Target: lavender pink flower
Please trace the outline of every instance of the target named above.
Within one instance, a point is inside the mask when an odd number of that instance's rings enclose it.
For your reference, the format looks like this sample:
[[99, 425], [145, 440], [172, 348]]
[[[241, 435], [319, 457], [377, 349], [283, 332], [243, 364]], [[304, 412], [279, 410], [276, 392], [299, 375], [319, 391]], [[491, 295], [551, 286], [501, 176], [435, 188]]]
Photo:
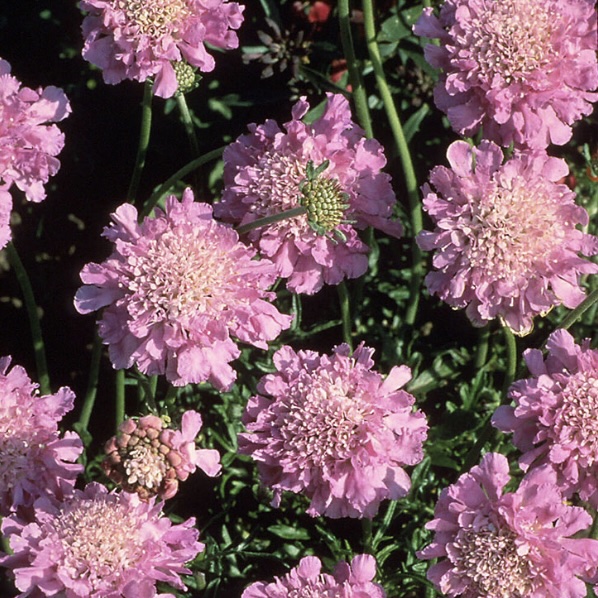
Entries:
[[515, 406], [500, 406], [492, 418], [493, 425], [504, 432], [513, 433], [513, 444], [523, 452], [519, 462], [523, 470], [545, 464], [552, 466], [556, 471], [559, 485], [569, 496], [575, 492], [598, 509], [598, 439], [593, 425], [598, 415], [598, 351], [591, 349], [589, 338], [579, 346], [566, 330], [557, 330], [551, 334], [546, 345], [548, 353], [545, 359], [539, 349], [528, 349], [524, 354], [526, 363], [533, 377], [514, 382], [509, 392], [510, 398], [514, 400]]
[[[198, 535], [193, 518], [175, 525], [161, 513], [163, 503], [142, 502], [136, 494], [110, 492], [100, 484], [91, 483], [83, 490], [75, 490], [73, 494], [61, 501], [43, 497], [35, 502], [35, 519], [26, 524], [11, 516], [2, 522], [2, 531], [9, 539], [13, 554], [0, 559], [0, 565], [11, 570], [19, 591], [18, 598], [52, 596], [62, 596], [66, 598], [151, 598], [156, 596], [156, 582], [163, 582], [182, 590], [186, 589], [179, 575], [192, 572], [184, 565], [204, 549], [204, 545], [197, 541]], [[174, 594], [159, 593], [162, 598], [174, 598]]]
[[171, 498], [177, 493], [179, 481], [184, 481], [199, 467], [209, 476], [216, 476], [221, 470], [219, 452], [211, 449], [196, 449], [195, 440], [201, 428], [202, 422], [200, 414], [194, 411], [186, 411], [182, 417], [180, 430], [167, 427], [164, 419], [151, 414], [137, 419], [127, 419], [119, 427], [117, 435], [107, 442], [105, 448], [107, 456], [102, 463], [102, 467], [108, 476], [128, 492], [135, 492], [144, 500], [153, 495], [165, 500]]
[[591, 0], [445, 0], [438, 17], [434, 16], [431, 8], [426, 8], [413, 30], [417, 35], [439, 39], [439, 45], [426, 45], [425, 56], [431, 65], [442, 70], [435, 92], [435, 104], [446, 113], [455, 131], [470, 137], [482, 128], [484, 137], [505, 146], [513, 143], [517, 146], [541, 149], [552, 143], [562, 145], [570, 139], [574, 122], [592, 112], [592, 103], [598, 99], [598, 66], [595, 52], [597, 33], [595, 6]]
[[61, 163], [56, 157], [64, 147], [64, 135], [54, 123], [63, 120], [71, 111], [68, 99], [62, 90], [53, 86], [35, 89], [24, 87], [11, 73], [11, 66], [7, 61], [0, 59], [0, 249], [7, 244], [11, 237], [9, 225], [10, 212], [12, 208], [12, 198], [9, 191], [13, 184], [24, 193], [27, 200], [40, 203], [46, 196], [44, 186], [52, 175], [56, 175]]
[[366, 139], [362, 130], [352, 121], [348, 102], [343, 96], [329, 94], [323, 114], [309, 125], [303, 119], [310, 106], [301, 98], [292, 109], [292, 120], [281, 130], [276, 122], [269, 120], [262, 125], [249, 125], [250, 133], [239, 138], [224, 150], [224, 188], [222, 200], [213, 207], [216, 217], [244, 225], [303, 206], [307, 213], [249, 230], [247, 238], [275, 263], [280, 276], [287, 279], [287, 287], [294, 292], [313, 294], [325, 284], [335, 285], [347, 278], [357, 278], [366, 272], [368, 247], [359, 238], [356, 230], [371, 226], [398, 238], [402, 234], [400, 222], [391, 219], [395, 198], [388, 175], [381, 172], [386, 163], [382, 147], [375, 139]]
[[287, 598], [291, 596], [300, 596], [352, 598], [385, 598], [386, 594], [382, 586], [373, 582], [376, 572], [376, 562], [373, 556], [365, 554], [355, 556], [350, 563], [340, 562], [336, 567], [333, 575], [321, 572], [322, 564], [317, 557], [310, 556], [302, 558], [298, 565], [281, 578], [276, 577], [273, 582], [256, 582], [247, 587], [240, 598]]
[[102, 234], [114, 244], [113, 254], [101, 264], [91, 263], [82, 268], [81, 277], [84, 284], [75, 295], [75, 307], [82, 314], [104, 308], [99, 324], [99, 334], [109, 349], [110, 358], [115, 369], [129, 368], [135, 363], [140, 371], [149, 375], [162, 374], [175, 385], [209, 381], [221, 390], [230, 387], [237, 376], [229, 363], [241, 353], [231, 336], [263, 349], [289, 325], [292, 317], [281, 314], [270, 302], [275, 296], [268, 288], [276, 279], [275, 267], [269, 260], [254, 260], [255, 251], [240, 243], [236, 231], [212, 219], [212, 208], [207, 204], [193, 201], [193, 193], [187, 189], [181, 202], [173, 196], [167, 197], [165, 211], [157, 210], [155, 218], [146, 218], [139, 224], [137, 210], [130, 204], [121, 205], [113, 215], [113, 222]]
[[551, 596], [566, 596], [570, 598], [585, 598], [587, 591], [585, 581], [591, 581], [598, 566], [598, 540], [572, 537], [577, 533], [588, 528], [592, 522], [591, 516], [581, 507], [569, 506], [563, 498], [557, 485], [555, 472], [549, 467], [537, 468], [526, 475], [515, 492], [503, 493], [510, 480], [508, 460], [501, 454], [487, 453], [480, 464], [461, 476], [457, 482], [442, 491], [435, 509], [435, 518], [425, 526], [435, 531], [433, 542], [417, 555], [423, 559], [440, 559], [428, 570], [428, 577], [447, 597], [462, 596], [466, 598], [492, 598], [507, 597], [544, 598]]
[[248, 432], [239, 435], [239, 450], [256, 460], [262, 484], [274, 491], [273, 504], [278, 507], [283, 490], [303, 494], [312, 501], [307, 512], [310, 516], [324, 515], [331, 517], [373, 517], [383, 499], [397, 499], [406, 495], [410, 487], [410, 479], [403, 467], [417, 464], [423, 457], [422, 445], [427, 435], [427, 420], [422, 412], [413, 410], [414, 397], [400, 388], [412, 377], [407, 366], [393, 367], [386, 379], [373, 370], [372, 350], [361, 344], [352, 354], [347, 344], [335, 348], [331, 357], [310, 351], [295, 351], [286, 345], [274, 354], [275, 373], [264, 376], [258, 384], [259, 395], [250, 398], [243, 419]]
[[32, 382], [23, 368], [19, 366], [10, 367], [11, 357], [2, 357], [0, 361], [0, 516], [5, 516], [14, 511], [23, 516], [27, 515], [36, 498], [50, 493], [59, 497], [73, 486], [77, 476], [84, 468], [75, 462], [84, 449], [79, 436], [73, 432], [67, 432], [61, 437], [58, 428], [58, 423], [64, 415], [72, 409], [74, 404], [74, 393], [67, 387], [60, 388], [55, 394], [40, 396], [37, 385]]
[[531, 331], [534, 316], [545, 314], [558, 304], [574, 309], [585, 297], [579, 281], [582, 275], [598, 272], [598, 265], [580, 257], [598, 254], [598, 238], [575, 228], [588, 223], [587, 211], [574, 203], [574, 194], [566, 185], [557, 183], [568, 171], [566, 162], [539, 152], [517, 152], [503, 163], [502, 150], [492, 142], [482, 141], [478, 149], [462, 141], [456, 141], [449, 148], [447, 154], [451, 169], [439, 165], [430, 172], [430, 184], [423, 185], [424, 207], [436, 225], [434, 231], [422, 231], [417, 240], [422, 249], [435, 252], [432, 271], [425, 277], [428, 290], [455, 308], [466, 308], [467, 315], [474, 325], [480, 326], [497, 317], [519, 335]]
[[222, 49], [232, 49], [238, 47], [238, 37], [234, 31], [241, 26], [243, 7], [237, 3], [224, 0], [153, 0], [149, 2], [138, 0], [83, 0], [79, 6], [89, 14], [83, 19], [82, 29], [85, 40], [82, 54], [85, 59], [101, 69], [106, 83], [116, 84], [127, 78], [142, 82], [149, 78], [154, 78], [153, 94], [165, 98], [173, 96], [179, 87], [181, 76], [184, 81], [195, 68], [203, 72], [213, 71], [215, 64], [214, 58], [207, 50], [207, 44]]

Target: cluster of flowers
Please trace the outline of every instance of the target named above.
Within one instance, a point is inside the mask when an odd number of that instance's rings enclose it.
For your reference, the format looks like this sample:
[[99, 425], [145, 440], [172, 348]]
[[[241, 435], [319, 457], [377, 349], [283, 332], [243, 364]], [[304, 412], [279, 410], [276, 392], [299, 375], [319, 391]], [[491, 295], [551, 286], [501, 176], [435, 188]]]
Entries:
[[[497, 316], [518, 335], [530, 332], [534, 317], [562, 304], [573, 309], [584, 299], [580, 275], [598, 272], [598, 266], [578, 256], [598, 254], [598, 239], [577, 229], [589, 222], [586, 210], [574, 204], [575, 194], [560, 182], [568, 173], [568, 164], [545, 153], [549, 143], [565, 144], [571, 136], [571, 124], [592, 111], [592, 101], [598, 100], [598, 67], [595, 51], [597, 30], [595, 9], [591, 1], [517, 0], [478, 2], [471, 0], [445, 0], [437, 18], [428, 7], [414, 28], [416, 35], [439, 39], [440, 45], [427, 45], [425, 55], [432, 66], [442, 69], [435, 91], [435, 103], [445, 112], [454, 129], [465, 136], [480, 133], [483, 139], [477, 148], [461, 140], [450, 145], [447, 156], [451, 169], [439, 165], [431, 171], [430, 184], [423, 185], [424, 206], [437, 227], [432, 231], [423, 231], [417, 241], [424, 250], [435, 251], [433, 262], [435, 270], [426, 276], [427, 289], [455, 308], [464, 308], [473, 325], [482, 326]], [[500, 146], [512, 146], [513, 154], [505, 160]]]
[[[497, 317], [516, 334], [528, 334], [537, 315], [546, 313], [554, 306], [576, 307], [585, 297], [580, 285], [580, 275], [598, 273], [598, 265], [579, 257], [598, 254], [598, 239], [576, 228], [588, 224], [588, 213], [574, 202], [575, 195], [561, 182], [569, 172], [565, 161], [547, 155], [548, 143], [565, 144], [571, 136], [571, 124], [592, 110], [591, 102], [598, 99], [598, 66], [595, 53], [596, 13], [588, 0], [475, 2], [471, 0], [445, 0], [437, 17], [427, 8], [413, 30], [419, 35], [439, 39], [440, 44], [426, 46], [427, 61], [442, 70], [434, 97], [456, 131], [467, 136], [481, 132], [482, 140], [476, 148], [461, 140], [448, 147], [450, 169], [440, 166], [431, 170], [430, 183], [423, 187], [425, 208], [436, 224], [435, 231], [423, 231], [418, 240], [424, 250], [435, 250], [433, 270], [426, 279], [428, 289], [455, 308], [464, 308], [472, 324], [480, 326]], [[497, 429], [512, 433], [515, 446], [523, 452], [519, 463], [525, 474], [516, 492], [503, 492], [510, 480], [508, 460], [493, 452], [442, 492], [429, 528], [435, 531], [433, 542], [418, 554], [422, 559], [440, 559], [428, 570], [428, 578], [447, 596], [485, 597], [586, 596], [586, 583], [598, 583], [598, 541], [588, 537], [592, 518], [584, 509], [569, 502], [580, 498], [595, 509], [598, 505], [598, 448], [592, 423], [598, 403], [598, 351], [592, 350], [587, 339], [580, 347], [566, 330], [557, 330], [548, 338], [546, 359], [540, 350], [530, 349], [523, 354], [533, 378], [516, 381], [507, 394], [516, 406], [499, 406], [491, 421]], [[512, 155], [505, 160], [501, 146], [512, 146]]]

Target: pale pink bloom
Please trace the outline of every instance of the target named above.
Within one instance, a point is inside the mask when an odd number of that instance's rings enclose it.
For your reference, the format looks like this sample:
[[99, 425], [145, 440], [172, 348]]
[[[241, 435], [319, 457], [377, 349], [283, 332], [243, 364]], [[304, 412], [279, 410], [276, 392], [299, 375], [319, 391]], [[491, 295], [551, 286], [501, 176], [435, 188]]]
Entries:
[[428, 570], [428, 577], [447, 597], [462, 596], [466, 598], [585, 598], [587, 592], [586, 583], [595, 575], [598, 565], [598, 540], [585, 538], [573, 539], [574, 534], [589, 527], [592, 522], [591, 516], [581, 507], [569, 506], [563, 498], [557, 485], [555, 472], [547, 467], [537, 468], [526, 475], [515, 492], [502, 493], [510, 480], [508, 460], [502, 455], [488, 452], [479, 464], [461, 476], [457, 482], [442, 491], [435, 509], [435, 518], [425, 526], [435, 531], [434, 541], [417, 555], [423, 559], [440, 559]]
[[470, 137], [482, 127], [484, 137], [505, 146], [514, 145], [542, 149], [551, 143], [562, 145], [572, 137], [571, 124], [592, 112], [592, 103], [598, 99], [598, 94], [593, 92], [598, 86], [598, 66], [596, 58], [597, 31], [595, 6], [593, 0], [445, 0], [438, 17], [434, 16], [431, 8], [426, 8], [413, 30], [417, 35], [439, 39], [439, 45], [426, 45], [425, 56], [431, 65], [442, 70], [435, 92], [435, 104], [446, 113], [455, 131]]
[[430, 184], [423, 185], [424, 207], [436, 225], [434, 231], [422, 231], [417, 240], [422, 249], [435, 252], [432, 271], [425, 277], [428, 290], [455, 308], [464, 308], [473, 325], [480, 326], [499, 316], [516, 334], [525, 334], [531, 330], [534, 317], [562, 304], [569, 308], [578, 306], [585, 296], [580, 284], [581, 274], [598, 272], [598, 265], [580, 257], [598, 254], [598, 238], [584, 233], [575, 227], [589, 223], [587, 211], [574, 203], [575, 194], [565, 185], [557, 182], [569, 172], [563, 160], [547, 156], [544, 152], [517, 152], [504, 163], [501, 149], [492, 142], [482, 141], [478, 149], [462, 141], [456, 141], [448, 149], [447, 155], [451, 169], [438, 165], [430, 173]]
[[186, 589], [179, 575], [192, 572], [184, 565], [205, 548], [198, 540], [198, 531], [193, 527], [195, 522], [193, 518], [176, 525], [160, 513], [164, 503], [142, 502], [136, 494], [110, 492], [101, 484], [91, 483], [83, 490], [74, 490], [73, 494], [62, 501], [46, 498], [39, 498], [35, 504], [35, 518], [28, 525], [11, 516], [2, 522], [2, 531], [9, 539], [13, 554], [0, 559], [0, 564], [12, 571], [19, 592], [18, 598], [52, 596], [68, 598], [174, 598], [174, 594], [156, 594], [156, 582], [163, 582], [182, 590]]
[[75, 462], [83, 450], [83, 445], [78, 435], [73, 432], [66, 432], [61, 439], [57, 424], [74, 406], [74, 393], [67, 387], [60, 388], [55, 394], [40, 396], [37, 385], [32, 382], [23, 367], [15, 366], [9, 369], [11, 357], [2, 357], [0, 361], [0, 516], [5, 516], [14, 510], [21, 515], [26, 515], [37, 497], [49, 494], [60, 496], [72, 487], [77, 476], [84, 468]]
[[193, 193], [187, 189], [181, 202], [174, 196], [167, 197], [165, 211], [156, 210], [156, 217], [137, 222], [137, 210], [130, 204], [121, 205], [113, 215], [113, 224], [105, 229], [103, 235], [114, 243], [114, 252], [102, 264], [90, 263], [82, 269], [81, 278], [85, 285], [76, 292], [75, 307], [82, 314], [104, 308], [99, 324], [99, 334], [109, 349], [110, 358], [115, 369], [129, 368], [135, 363], [140, 371], [149, 375], [162, 374], [175, 385], [209, 381], [221, 390], [230, 387], [237, 376], [229, 364], [241, 352], [230, 336], [263, 349], [290, 325], [291, 317], [282, 314], [269, 302], [276, 296], [266, 289], [276, 281], [276, 272], [270, 260], [253, 260], [255, 251], [239, 242], [237, 233], [227, 226], [214, 220], [210, 205], [193, 201]]
[[302, 558], [299, 565], [280, 578], [276, 576], [274, 582], [256, 582], [247, 587], [240, 598], [287, 598], [291, 596], [320, 598], [385, 598], [386, 594], [382, 586], [372, 581], [376, 574], [376, 562], [374, 556], [364, 554], [355, 556], [352, 560], [350, 565], [345, 562], [338, 563], [332, 575], [321, 572], [322, 564], [318, 557], [310, 556]]
[[127, 492], [135, 492], [144, 500], [153, 495], [165, 500], [171, 498], [177, 493], [179, 481], [184, 481], [199, 467], [209, 476], [216, 476], [221, 470], [219, 453], [215, 450], [195, 448], [195, 440], [201, 428], [202, 422], [200, 414], [194, 411], [187, 411], [182, 415], [181, 430], [168, 427], [163, 419], [154, 415], [149, 415], [136, 419], [127, 419], [119, 427], [117, 435], [107, 442], [105, 448], [107, 456], [102, 463], [102, 467], [107, 475]]
[[260, 125], [249, 125], [250, 134], [241, 136], [224, 150], [224, 188], [222, 200], [214, 206], [214, 216], [243, 225], [302, 206], [307, 209], [307, 213], [248, 231], [247, 238], [258, 247], [261, 254], [273, 260], [280, 276], [288, 279], [287, 288], [298, 293], [314, 294], [325, 284], [336, 285], [346, 278], [357, 278], [366, 272], [368, 247], [358, 236], [356, 230], [371, 226], [395, 237], [401, 236], [402, 228], [398, 221], [390, 220], [396, 200], [388, 175], [381, 172], [386, 163], [382, 147], [375, 139], [365, 139], [363, 130], [352, 121], [348, 101], [341, 95], [328, 94], [324, 113], [310, 125], [302, 120], [310, 107], [303, 97], [292, 108], [292, 120], [284, 125], [284, 131], [271, 119]]
[[155, 82], [153, 91], [155, 95], [165, 98], [173, 96], [178, 88], [177, 71], [184, 73], [194, 66], [203, 72], [213, 71], [215, 64], [214, 58], [207, 50], [206, 44], [223, 49], [232, 49], [238, 47], [238, 38], [234, 30], [241, 27], [243, 7], [237, 3], [223, 0], [81, 0], [80, 7], [89, 14], [83, 20], [82, 29], [85, 40], [82, 54], [86, 60], [102, 69], [104, 81], [113, 85], [125, 79], [143, 81], [153, 76]]
[[310, 351], [296, 351], [285, 345], [273, 357], [277, 372], [263, 377], [258, 384], [258, 394], [249, 400], [244, 416], [247, 432], [239, 435], [239, 451], [250, 455], [257, 462], [262, 484], [274, 491], [273, 505], [278, 507], [283, 490], [304, 494], [312, 501], [307, 512], [310, 516], [324, 515], [331, 517], [374, 517], [383, 499], [394, 500], [405, 496], [410, 489], [410, 478], [402, 467], [418, 464], [423, 457], [422, 445], [427, 435], [427, 420], [422, 412], [413, 410], [414, 397], [400, 388], [412, 377], [407, 366], [393, 367], [386, 379], [373, 370], [372, 350], [361, 344], [352, 354], [347, 344], [336, 347], [331, 357]]
[[524, 354], [532, 378], [515, 381], [508, 394], [515, 402], [515, 407], [503, 406], [498, 408], [492, 419], [493, 425], [502, 431], [513, 433], [513, 444], [523, 452], [519, 462], [525, 472], [529, 467], [548, 464], [556, 470], [559, 484], [568, 496], [577, 491], [581, 497], [598, 509], [598, 440], [595, 423], [598, 418], [598, 350], [591, 350], [589, 338], [578, 346], [567, 330], [556, 330], [549, 338], [546, 345], [549, 354], [544, 358], [540, 350], [528, 349]]
[[56, 157], [64, 147], [64, 134], [53, 123], [64, 119], [71, 111], [68, 99], [62, 90], [53, 86], [35, 90], [25, 87], [11, 74], [11, 66], [7, 61], [0, 59], [0, 249], [6, 245], [11, 237], [9, 223], [12, 200], [9, 190], [13, 184], [24, 193], [27, 200], [40, 203], [46, 196], [44, 186], [52, 175], [56, 175], [61, 163]]

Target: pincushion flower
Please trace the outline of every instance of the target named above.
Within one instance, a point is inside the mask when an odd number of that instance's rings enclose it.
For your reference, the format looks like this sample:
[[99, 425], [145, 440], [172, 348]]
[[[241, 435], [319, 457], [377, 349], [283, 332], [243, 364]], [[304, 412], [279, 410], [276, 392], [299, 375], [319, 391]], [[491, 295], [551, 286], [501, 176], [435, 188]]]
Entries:
[[109, 349], [110, 358], [115, 369], [130, 368], [134, 363], [145, 374], [163, 374], [176, 386], [208, 380], [221, 390], [230, 387], [235, 379], [235, 373], [228, 363], [241, 354], [231, 336], [260, 348], [267, 348], [266, 342], [274, 339], [291, 321], [291, 317], [282, 314], [269, 302], [275, 295], [266, 289], [277, 279], [274, 267], [268, 260], [254, 261], [255, 251], [240, 243], [234, 230], [213, 220], [211, 206], [193, 201], [193, 193], [188, 188], [180, 201], [174, 196], [167, 197], [165, 211], [157, 210], [156, 217], [137, 222], [137, 210], [130, 204], [121, 205], [113, 215], [113, 222], [102, 234], [114, 244], [114, 252], [101, 264], [90, 263], [82, 269], [81, 278], [85, 285], [76, 292], [75, 305], [80, 314], [104, 308], [99, 324], [99, 334]]
[[383, 499], [397, 499], [406, 495], [410, 487], [410, 478], [402, 467], [417, 464], [423, 457], [422, 445], [427, 435], [427, 423], [422, 411], [413, 411], [414, 397], [400, 388], [412, 377], [407, 366], [393, 367], [386, 379], [371, 369], [374, 364], [372, 357], [373, 350], [361, 344], [352, 354], [346, 343], [336, 347], [331, 357], [310, 351], [296, 351], [285, 345], [273, 357], [277, 372], [264, 376], [257, 386], [261, 394], [250, 398], [243, 419], [248, 432], [239, 435], [239, 450], [256, 460], [262, 484], [274, 491], [273, 504], [278, 507], [283, 490], [304, 494], [312, 501], [306, 513], [312, 516], [325, 515], [329, 517], [374, 517]]
[[11, 357], [2, 357], [0, 361], [0, 516], [5, 516], [14, 511], [26, 517], [35, 499], [46, 494], [53, 494], [59, 497], [72, 486], [83, 467], [75, 462], [84, 449], [79, 436], [73, 432], [66, 432], [61, 438], [57, 424], [65, 414], [74, 408], [74, 393], [67, 387], [60, 388], [55, 394], [40, 396], [37, 384], [32, 383], [25, 370], [19, 366], [10, 367]]
[[381, 145], [374, 139], [365, 139], [363, 131], [352, 121], [348, 102], [343, 96], [328, 94], [325, 110], [311, 125], [301, 121], [310, 107], [303, 97], [292, 108], [292, 120], [284, 125], [284, 131], [271, 119], [260, 125], [249, 125], [250, 133], [239, 138], [224, 150], [224, 188], [222, 200], [214, 206], [215, 216], [244, 226], [263, 218], [274, 216], [292, 209], [303, 207], [306, 213], [253, 229], [247, 233], [247, 238], [259, 248], [260, 253], [275, 262], [280, 276], [287, 279], [287, 287], [294, 292], [311, 294], [317, 292], [325, 284], [336, 285], [346, 278], [357, 278], [367, 271], [367, 246], [359, 239], [356, 230], [371, 226], [397, 237], [403, 232], [400, 223], [390, 219], [396, 200], [390, 184], [389, 176], [381, 172], [386, 162]]
[[440, 559], [428, 570], [428, 577], [447, 597], [462, 596], [466, 598], [539, 598], [554, 597], [585, 598], [587, 591], [584, 581], [590, 581], [598, 566], [598, 540], [586, 538], [572, 538], [574, 534], [589, 527], [592, 522], [591, 516], [582, 508], [567, 505], [558, 488], [554, 471], [546, 467], [538, 468], [527, 474], [515, 492], [502, 493], [510, 479], [508, 461], [503, 455], [488, 452], [479, 464], [460, 477], [457, 482], [442, 491], [435, 509], [435, 518], [425, 526], [435, 531], [434, 541], [417, 555], [423, 559]]
[[273, 582], [256, 582], [245, 589], [241, 598], [287, 598], [291, 596], [309, 596], [327, 598], [385, 598], [386, 594], [381, 585], [372, 582], [376, 573], [376, 562], [373, 556], [365, 554], [355, 556], [350, 563], [341, 562], [337, 565], [333, 574], [321, 573], [322, 564], [318, 558], [312, 556], [304, 557], [294, 569], [281, 578], [276, 577]]
[[216, 476], [220, 471], [220, 457], [216, 450], [195, 448], [195, 440], [202, 424], [201, 415], [193, 410], [183, 413], [180, 430], [167, 427], [165, 420], [152, 414], [136, 419], [127, 419], [119, 427], [118, 433], [106, 443], [105, 450], [107, 454], [102, 466], [107, 475], [127, 492], [135, 492], [143, 499], [156, 495], [162, 499], [172, 498], [178, 490], [179, 481], [185, 481], [199, 466], [208, 476]]
[[595, 6], [591, 0], [445, 0], [438, 17], [434, 16], [431, 8], [426, 8], [413, 30], [417, 35], [439, 39], [439, 45], [427, 45], [424, 52], [427, 60], [433, 67], [443, 69], [434, 92], [436, 105], [446, 113], [455, 131], [470, 137], [482, 127], [484, 137], [505, 146], [514, 145], [540, 149], [552, 143], [562, 145], [571, 138], [571, 124], [592, 112], [592, 103], [598, 99], [598, 66], [595, 52], [597, 32]]
[[80, 6], [87, 14], [82, 23], [83, 36], [85, 40], [82, 55], [86, 60], [102, 69], [104, 82], [115, 85], [126, 78], [142, 82], [149, 78], [154, 78], [153, 94], [165, 98], [173, 96], [179, 87], [179, 78], [185, 78], [194, 67], [203, 72], [213, 71], [215, 64], [213, 56], [207, 52], [206, 44], [223, 49], [232, 49], [238, 47], [238, 38], [234, 30], [241, 27], [243, 7], [237, 3], [224, 0], [150, 0], [82, 0]]
[[6, 245], [10, 239], [9, 217], [12, 206], [12, 198], [9, 191], [13, 184], [24, 193], [27, 200], [40, 203], [46, 196], [44, 186], [52, 175], [56, 175], [61, 163], [56, 157], [64, 147], [64, 134], [53, 123], [63, 120], [71, 111], [69, 102], [62, 89], [52, 86], [35, 90], [23, 86], [11, 73], [11, 66], [7, 61], [0, 59], [0, 249]]
[[510, 387], [509, 396], [515, 401], [515, 406], [502, 406], [497, 409], [492, 420], [494, 426], [503, 431], [513, 433], [513, 442], [523, 453], [519, 462], [523, 470], [543, 464], [551, 465], [557, 472], [559, 485], [569, 495], [578, 491], [581, 497], [598, 509], [598, 442], [594, 425], [598, 408], [598, 350], [591, 350], [589, 338], [579, 346], [566, 330], [557, 330], [550, 335], [546, 345], [548, 354], [544, 360], [541, 350], [528, 349], [523, 356], [533, 377], [517, 381]]
[[110, 492], [100, 484], [91, 483], [63, 501], [40, 498], [35, 502], [35, 519], [26, 524], [11, 516], [2, 522], [2, 532], [8, 536], [13, 554], [0, 559], [0, 564], [11, 570], [21, 597], [61, 596], [65, 598], [130, 598], [153, 597], [174, 598], [174, 594], [156, 594], [156, 582], [163, 582], [182, 590], [186, 589], [179, 575], [192, 572], [184, 565], [204, 549], [204, 545], [197, 541], [198, 531], [192, 527], [196, 521], [192, 518], [175, 525], [161, 513], [162, 503], [142, 502], [136, 494]]
[[424, 207], [436, 225], [434, 231], [422, 231], [417, 240], [422, 249], [435, 252], [432, 271], [425, 277], [428, 290], [455, 308], [464, 308], [473, 325], [480, 326], [499, 316], [517, 335], [531, 331], [534, 316], [547, 313], [553, 306], [575, 307], [585, 298], [579, 282], [582, 274], [598, 272], [598, 265], [580, 257], [598, 254], [598, 239], [577, 229], [575, 225], [588, 223], [588, 212], [574, 203], [574, 194], [567, 186], [557, 183], [568, 171], [565, 161], [549, 157], [543, 152], [518, 152], [504, 163], [501, 149], [492, 142], [483, 141], [478, 148], [471, 148], [465, 141], [456, 141], [448, 149], [447, 155], [451, 169], [438, 165], [430, 173], [430, 185], [423, 185]]

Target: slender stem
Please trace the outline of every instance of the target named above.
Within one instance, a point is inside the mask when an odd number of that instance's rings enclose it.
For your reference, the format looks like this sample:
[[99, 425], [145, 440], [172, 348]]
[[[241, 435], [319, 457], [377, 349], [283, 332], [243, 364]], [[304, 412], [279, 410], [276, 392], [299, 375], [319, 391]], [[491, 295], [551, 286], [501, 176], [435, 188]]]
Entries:
[[186, 101], [185, 95], [181, 93], [176, 96], [177, 103], [182, 120], [190, 143], [193, 157], [196, 158], [200, 156], [199, 146], [193, 121]]
[[373, 530], [372, 520], [368, 518], [362, 518], [363, 543], [363, 552], [371, 554], [372, 546], [372, 537], [373, 539], [372, 528]]
[[280, 221], [302, 215], [307, 212], [306, 208], [302, 206], [299, 206], [282, 212], [264, 217], [248, 223], [237, 228], [238, 235], [241, 235], [254, 229], [269, 225]]
[[344, 342], [348, 344], [352, 352], [353, 349], [352, 338], [351, 331], [352, 333], [352, 322], [350, 310], [350, 301], [346, 283], [343, 281], [337, 285], [341, 311], [343, 336]]
[[144, 86], [144, 94], [142, 102], [142, 116], [137, 154], [134, 168], [126, 198], [132, 203], [134, 202], [137, 194], [141, 177], [145, 164], [151, 129], [152, 111], [151, 103], [152, 101], [152, 83], [147, 79]]
[[401, 160], [406, 186], [410, 209], [410, 217], [413, 237], [412, 246], [413, 266], [410, 287], [410, 300], [406, 311], [405, 320], [408, 325], [413, 325], [416, 318], [420, 294], [420, 289], [424, 268], [422, 252], [415, 241], [416, 236], [422, 229], [423, 225], [422, 208], [417, 185], [417, 181], [409, 149], [398, 113], [389, 87], [386, 80], [379, 48], [376, 39], [376, 32], [372, 0], [363, 0], [364, 27], [368, 49], [377, 84]]
[[164, 182], [149, 198], [145, 203], [143, 208], [140, 213], [140, 220], [149, 215], [161, 197], [176, 183], [191, 172], [206, 163], [221, 156], [225, 148], [221, 147], [205, 154], [183, 166]]
[[[8, 555], [12, 555], [14, 553], [13, 552], [10, 546], [9, 537], [5, 535], [0, 535], [0, 545], [2, 549], [3, 552]], [[0, 523], [2, 522], [2, 518], [0, 518]]]
[[487, 358], [488, 353], [490, 332], [489, 325], [487, 324], [478, 330], [478, 342], [474, 366], [476, 370], [480, 369], [485, 365]]
[[301, 327], [302, 315], [302, 306], [300, 294], [294, 293], [292, 295], [292, 308], [291, 312], [294, 316], [291, 329], [294, 331], [298, 331]]
[[367, 96], [359, 68], [354, 49], [350, 21], [350, 9], [349, 0], [339, 0], [338, 7], [338, 14], [340, 30], [340, 36], [344, 55], [346, 60], [358, 121], [363, 127], [368, 138], [373, 138], [373, 131], [367, 99]]
[[505, 397], [515, 377], [518, 361], [516, 340], [514, 334], [508, 326], [503, 324], [503, 331], [505, 340], [507, 355], [507, 368], [506, 368], [502, 391], [503, 397]]
[[83, 405], [79, 419], [79, 425], [87, 431], [97, 392], [97, 388], [99, 377], [99, 372], [102, 350], [102, 343], [100, 338], [96, 333], [93, 344], [92, 349], [90, 369], [87, 387]]
[[115, 401], [116, 405], [115, 412], [115, 419], [116, 429], [124, 421], [125, 415], [125, 369], [116, 370], [115, 383]]
[[559, 328], [567, 329], [579, 319], [587, 311], [595, 304], [598, 302], [598, 288], [588, 295], [584, 301], [567, 315], [560, 324]]
[[32, 339], [37, 372], [41, 393], [46, 395], [51, 393], [51, 387], [46, 358], [45, 349], [38, 310], [30, 280], [16, 249], [11, 241], [6, 247], [9, 259], [21, 289], [29, 321]]

